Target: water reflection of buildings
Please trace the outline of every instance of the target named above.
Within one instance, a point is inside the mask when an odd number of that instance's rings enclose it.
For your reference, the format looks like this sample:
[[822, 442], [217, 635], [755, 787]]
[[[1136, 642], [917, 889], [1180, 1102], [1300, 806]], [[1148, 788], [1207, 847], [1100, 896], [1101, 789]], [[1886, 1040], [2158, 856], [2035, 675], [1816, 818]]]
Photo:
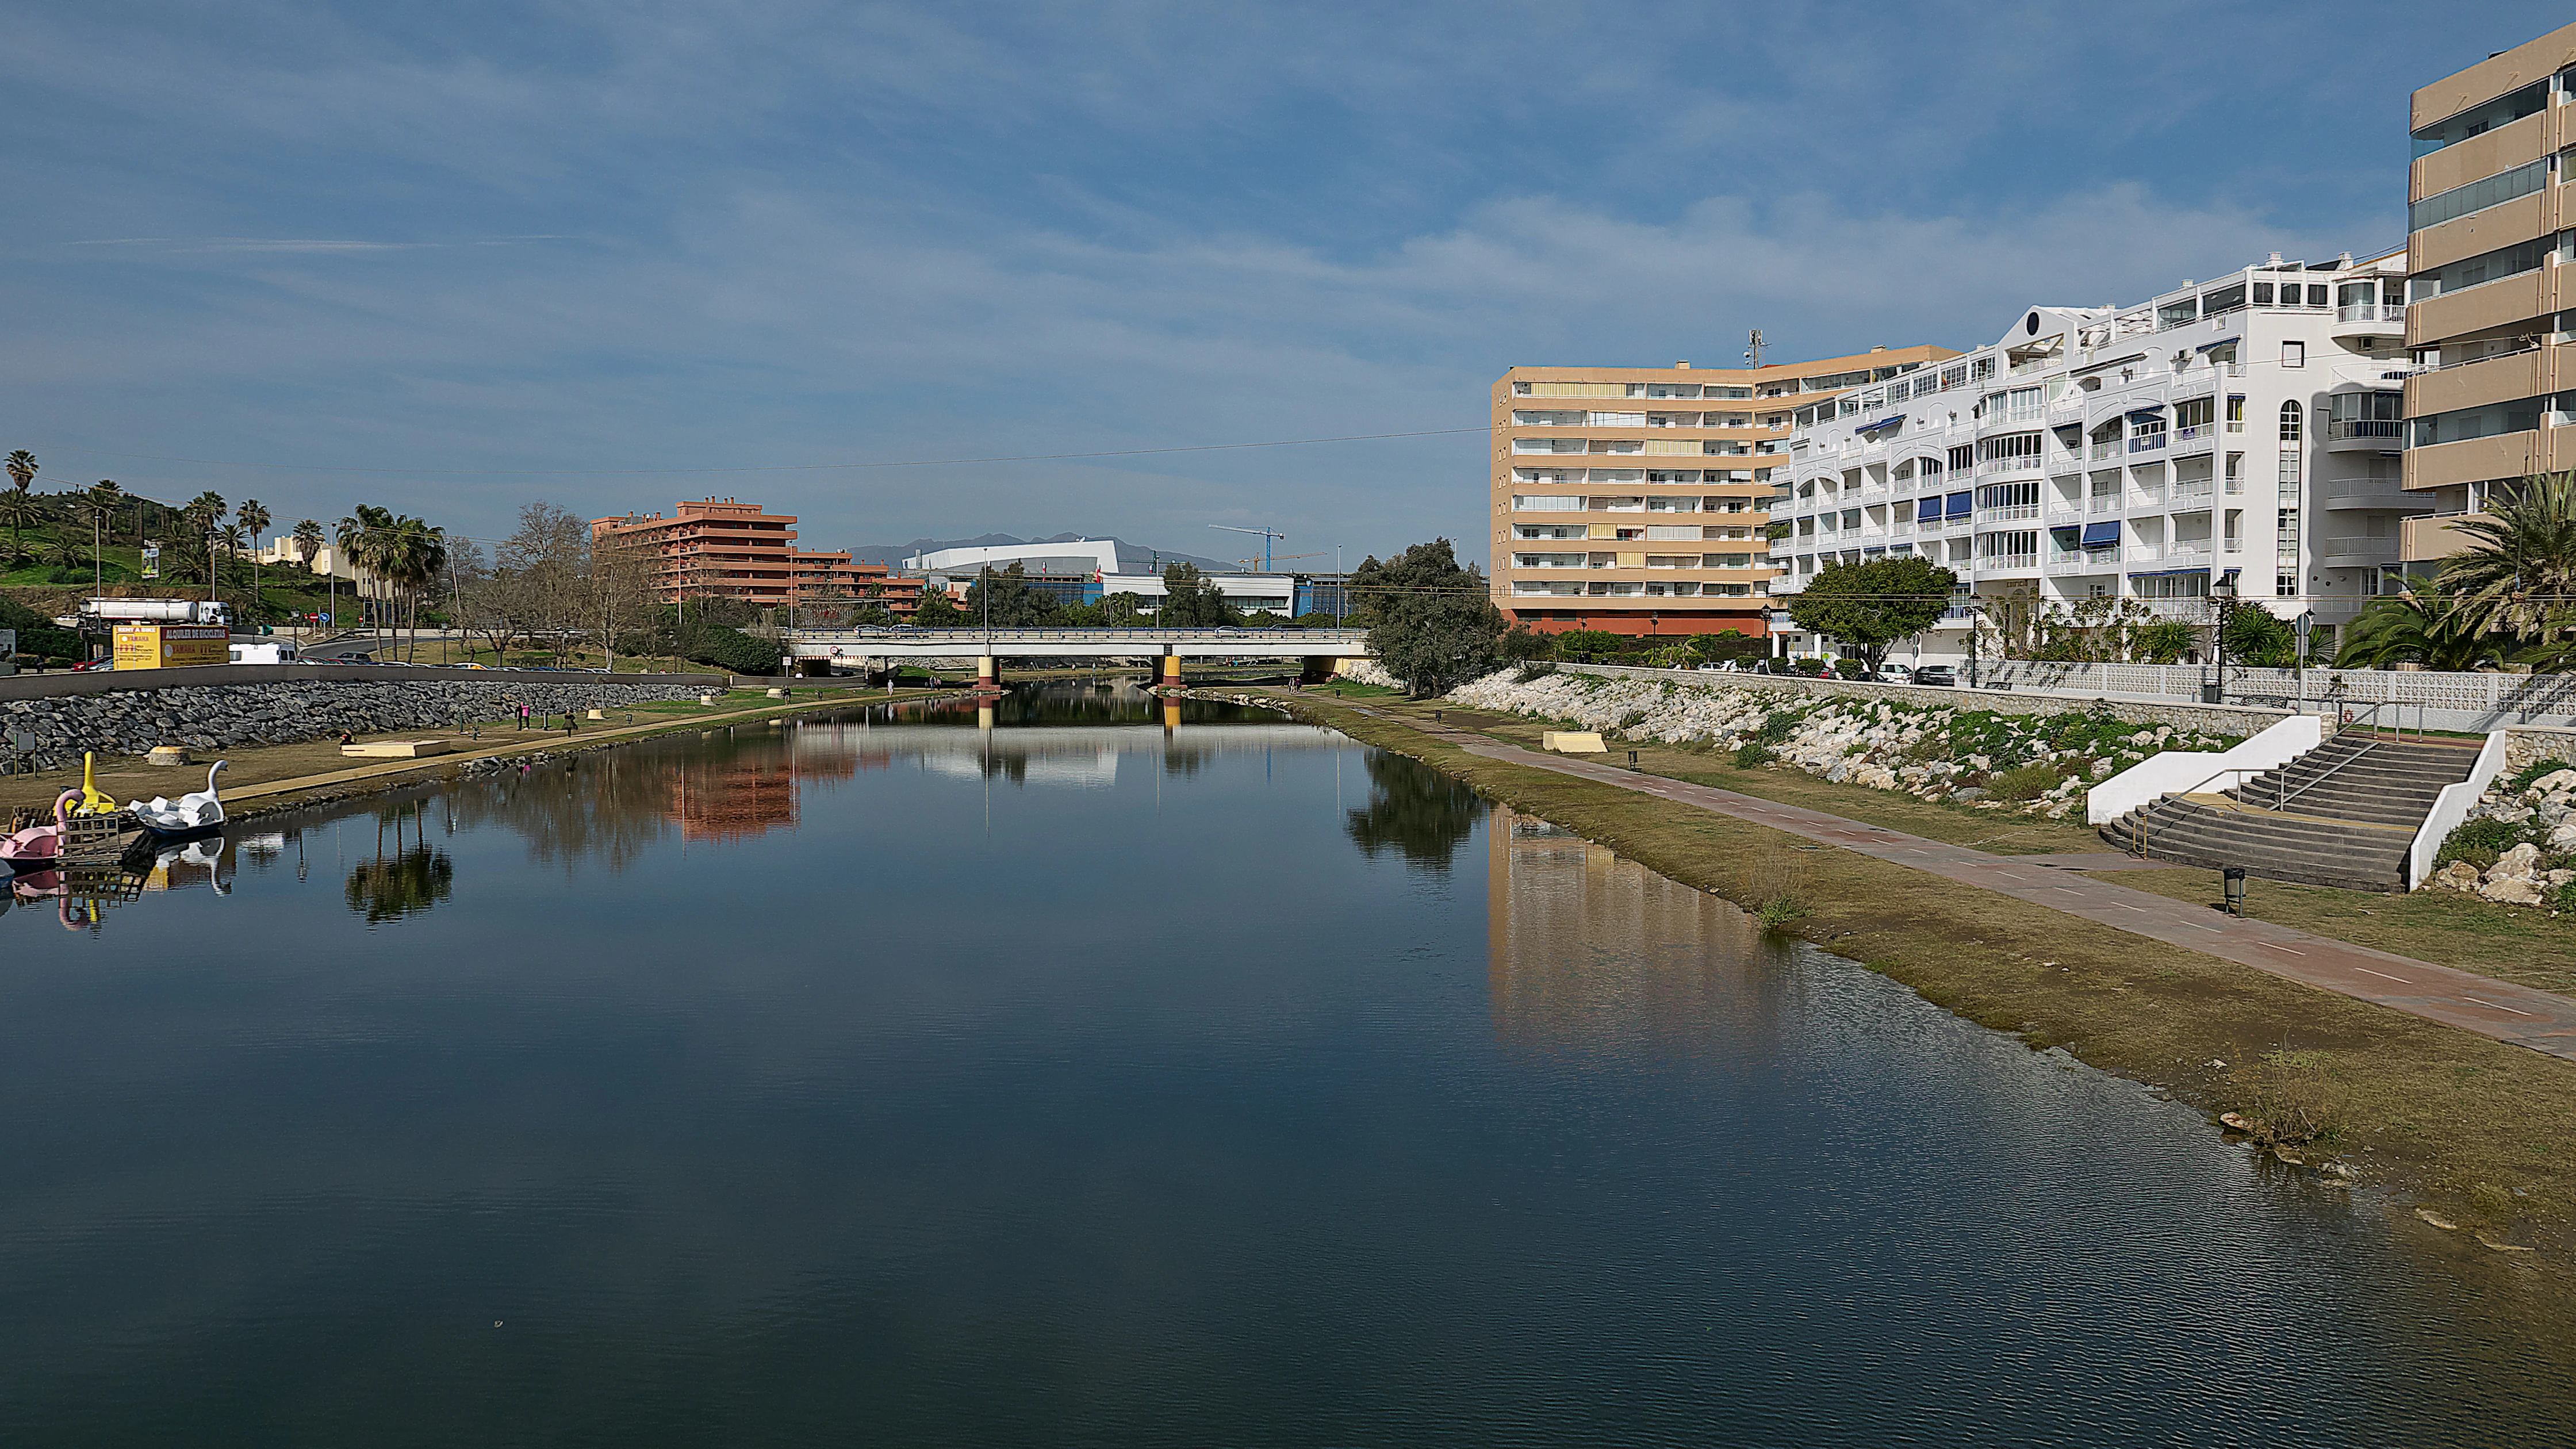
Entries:
[[678, 826], [684, 840], [697, 843], [744, 839], [798, 824], [800, 790], [804, 783], [849, 780], [861, 767], [864, 753], [851, 741], [835, 740], [826, 729], [796, 728], [787, 739], [785, 752], [763, 752], [683, 762], [672, 774], [666, 818]]
[[1508, 1045], [1541, 1050], [1598, 1050], [1662, 1056], [1702, 1052], [1720, 1021], [1752, 1022], [1765, 1008], [1746, 968], [1767, 954], [1755, 921], [1726, 902], [1675, 882], [1541, 819], [1497, 806], [1489, 825], [1489, 990], [1496, 1035]]

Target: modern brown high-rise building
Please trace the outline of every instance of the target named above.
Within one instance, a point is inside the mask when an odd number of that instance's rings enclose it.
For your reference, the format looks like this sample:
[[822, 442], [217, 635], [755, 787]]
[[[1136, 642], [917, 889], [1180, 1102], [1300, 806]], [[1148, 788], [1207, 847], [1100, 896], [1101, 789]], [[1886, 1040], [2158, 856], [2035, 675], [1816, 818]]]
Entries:
[[2558, 395], [2576, 385], [2576, 297], [2568, 296], [2566, 229], [2576, 226], [2576, 192], [2563, 172], [2576, 132], [2569, 85], [2576, 68], [2576, 24], [2571, 24], [2416, 91], [2412, 96], [2406, 337], [2419, 368], [2403, 384], [2408, 437], [2403, 457], [2404, 487], [2431, 496], [2435, 513], [2406, 521], [2400, 553], [2420, 573], [2462, 546], [2449, 524], [2486, 508], [2491, 488], [2510, 487], [2529, 474], [2576, 467], [2576, 439]]
[[1793, 417], [1798, 407], [1957, 355], [1949, 349], [1925, 346], [1804, 363], [1741, 369], [1569, 367], [1514, 367], [1492, 390], [1490, 550], [1498, 603], [1508, 617], [1545, 633], [1588, 628], [1627, 634], [1764, 633], [1771, 568], [1766, 538], [1776, 470], [1786, 464]]

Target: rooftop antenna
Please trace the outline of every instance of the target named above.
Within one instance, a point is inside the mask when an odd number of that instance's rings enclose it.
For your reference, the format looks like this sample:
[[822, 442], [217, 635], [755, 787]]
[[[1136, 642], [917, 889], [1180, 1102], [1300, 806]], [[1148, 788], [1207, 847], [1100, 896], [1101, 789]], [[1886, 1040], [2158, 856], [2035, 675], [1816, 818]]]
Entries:
[[1754, 328], [1749, 332], [1749, 345], [1744, 355], [1750, 367], [1757, 370], [1762, 366], [1761, 355], [1766, 343], [1762, 329]]

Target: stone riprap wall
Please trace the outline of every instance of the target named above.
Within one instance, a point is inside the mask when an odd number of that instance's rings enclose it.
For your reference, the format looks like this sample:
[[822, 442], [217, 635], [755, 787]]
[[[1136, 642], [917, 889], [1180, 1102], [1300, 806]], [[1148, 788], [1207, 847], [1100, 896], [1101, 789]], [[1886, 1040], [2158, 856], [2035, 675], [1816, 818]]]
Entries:
[[2552, 729], [2508, 731], [2503, 771], [2445, 841], [2426, 886], [2473, 894], [2498, 904], [2555, 908], [2570, 903], [2562, 893], [2576, 881], [2576, 732]]
[[304, 681], [146, 689], [0, 702], [0, 740], [19, 731], [33, 736], [35, 762], [48, 767], [79, 763], [83, 750], [132, 755], [165, 743], [212, 751], [244, 744], [284, 743], [352, 733], [448, 729], [470, 719], [493, 720], [525, 703], [536, 714], [695, 698], [705, 685], [588, 682], [569, 674], [560, 682], [426, 680]]
[[[1918, 706], [1962, 709], [2000, 714], [2060, 714], [2076, 710], [2108, 714], [2111, 718], [2152, 728], [2169, 725], [2181, 730], [2249, 737], [2289, 716], [2289, 710], [2239, 705], [2207, 706], [2190, 701], [2073, 699], [2009, 690], [1904, 685], [1793, 675], [1759, 675], [1760, 687], [1814, 696], [1887, 701]], [[1557, 667], [1565, 673], [1701, 683], [1713, 678], [1741, 686], [1748, 676], [1621, 666], [1566, 664]]]
[[1996, 810], [2061, 817], [2080, 809], [2088, 786], [2159, 751], [2228, 749], [2240, 736], [2124, 720], [2103, 709], [2005, 714], [1961, 707], [1987, 697], [1929, 690], [1937, 704], [1815, 693], [1764, 677], [1762, 684], [1693, 678], [1623, 678], [1561, 670], [1522, 679], [1523, 670], [1507, 670], [1453, 691], [1447, 698], [1457, 704], [1563, 721], [1633, 739], [1733, 752], [1739, 765], [1781, 764], [1829, 779]]

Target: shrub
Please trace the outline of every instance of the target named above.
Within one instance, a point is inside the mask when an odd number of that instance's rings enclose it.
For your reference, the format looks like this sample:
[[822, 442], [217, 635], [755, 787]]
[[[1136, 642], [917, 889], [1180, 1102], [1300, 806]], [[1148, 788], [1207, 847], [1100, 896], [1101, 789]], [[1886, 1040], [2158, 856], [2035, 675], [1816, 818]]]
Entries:
[[754, 638], [737, 630], [720, 626], [709, 626], [694, 640], [686, 657], [695, 662], [713, 665], [738, 674], [763, 676], [776, 675], [783, 658], [783, 650], [775, 641]]
[[1557, 668], [1552, 661], [1535, 660], [1521, 664], [1514, 674], [1514, 683], [1527, 683], [1539, 678], [1554, 674]]
[[1865, 680], [1868, 676], [1868, 671], [1858, 660], [1848, 659], [1837, 659], [1833, 665], [1833, 670], [1836, 675], [1847, 680]]
[[2453, 830], [2439, 852], [2437, 866], [2455, 860], [2466, 860], [2482, 872], [2494, 866], [2503, 852], [2522, 842], [2528, 832], [2517, 825], [2493, 819], [2482, 819], [2465, 823]]
[[2516, 774], [2504, 787], [2506, 792], [2518, 795], [2538, 780], [2563, 769], [2576, 768], [2565, 761], [2554, 759], [2544, 759], [2533, 763]]
[[1798, 717], [1795, 712], [1787, 710], [1777, 710], [1769, 713], [1755, 735], [1755, 739], [1765, 744], [1775, 744], [1787, 740], [1797, 725]]
[[1778, 758], [1774, 752], [1757, 742], [1747, 741], [1738, 745], [1734, 751], [1733, 762], [1737, 768], [1752, 769], [1768, 764]]
[[1992, 796], [2006, 801], [2023, 802], [2038, 798], [2057, 786], [2064, 777], [2064, 772], [2056, 763], [2036, 762], [1991, 775], [1986, 784]]

